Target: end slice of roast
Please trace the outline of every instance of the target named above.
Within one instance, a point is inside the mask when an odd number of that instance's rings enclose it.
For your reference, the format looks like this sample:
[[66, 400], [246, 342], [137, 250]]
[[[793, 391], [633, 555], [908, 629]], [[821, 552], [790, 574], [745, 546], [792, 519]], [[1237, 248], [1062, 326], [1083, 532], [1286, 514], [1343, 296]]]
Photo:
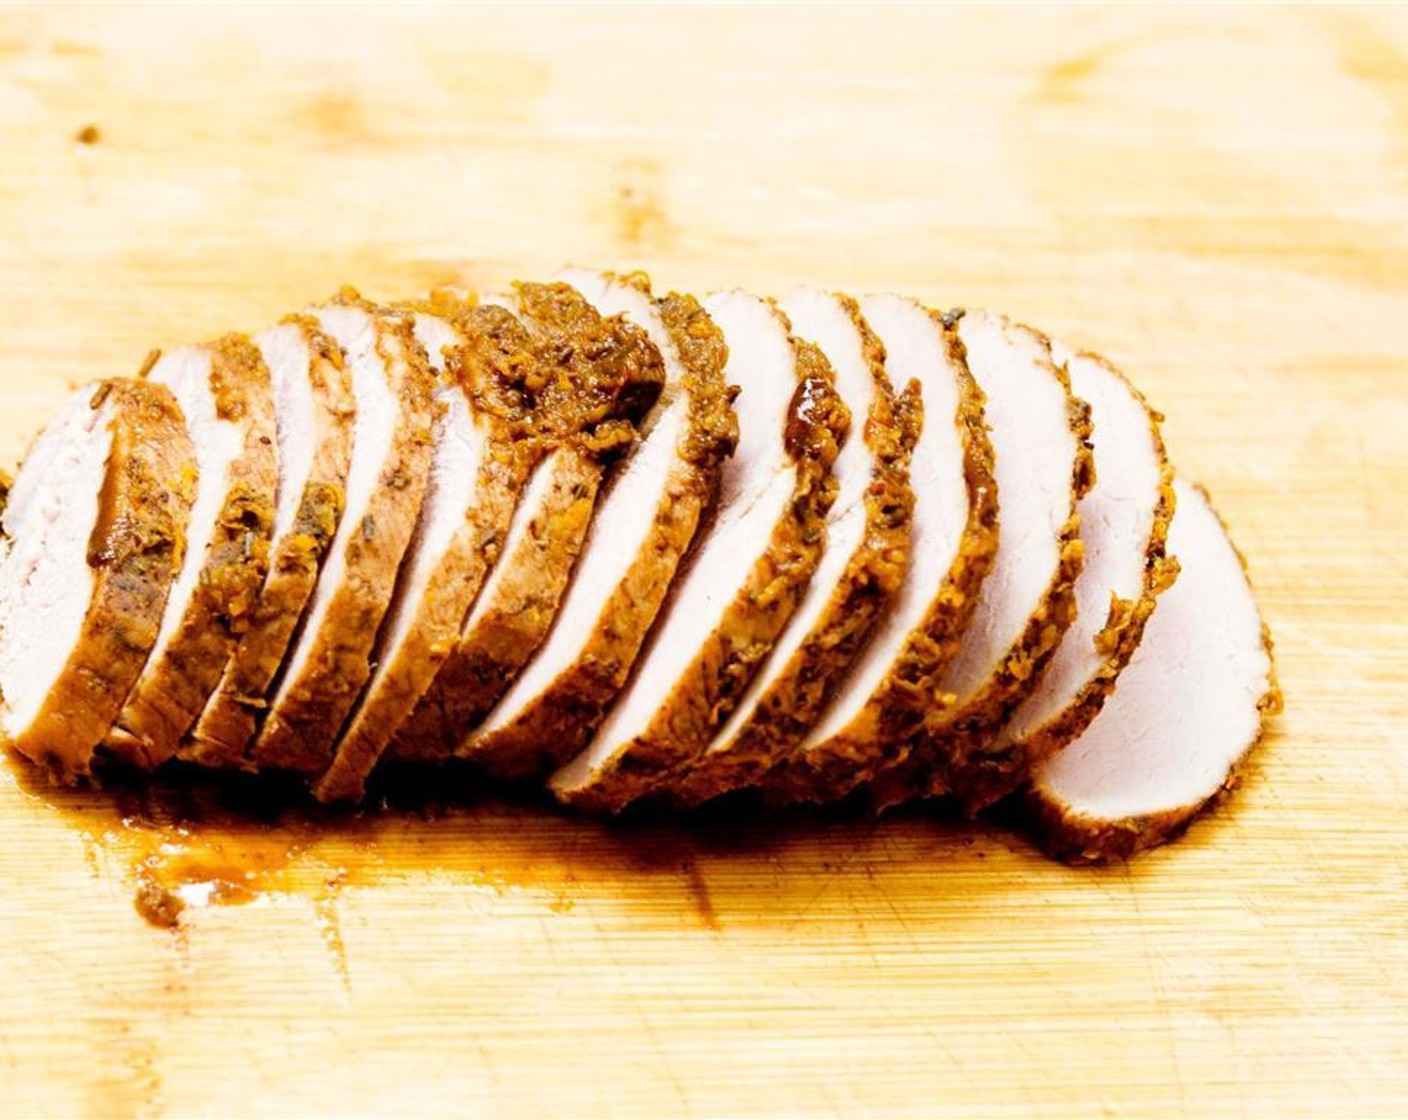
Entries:
[[804, 598], [733, 714], [689, 772], [659, 792], [687, 803], [702, 801], [761, 780], [805, 736], [839, 688], [871, 630], [901, 586], [908, 565], [913, 500], [908, 467], [921, 420], [918, 384], [910, 384], [897, 399], [885, 374], [885, 351], [851, 298], [803, 288], [780, 303], [796, 334], [818, 345], [833, 367], [836, 388], [854, 420], [852, 432], [834, 462], [839, 493], [828, 515], [826, 548]]
[[972, 814], [1018, 788], [1033, 767], [1079, 735], [1097, 714], [1135, 650], [1160, 593], [1170, 584], [1177, 568], [1166, 559], [1166, 537], [1174, 509], [1173, 472], [1165, 453], [1157, 416], [1128, 381], [1104, 359], [1090, 354], [1074, 354], [1053, 342], [1053, 357], [1068, 371], [1073, 391], [1091, 410], [1095, 482], [1077, 504], [1084, 563], [1075, 585], [1078, 613], [1040, 679], [999, 732], [977, 748], [954, 778], [951, 791]]
[[674, 295], [655, 302], [643, 278], [624, 279], [592, 271], [572, 270], [562, 276], [604, 315], [622, 314], [648, 335], [663, 359], [666, 380], [658, 401], [643, 422], [640, 442], [615, 471], [548, 641], [463, 746], [461, 754], [501, 777], [522, 778], [544, 774], [583, 749], [625, 682], [717, 487], [721, 463], [737, 441], [737, 426], [722, 373], [727, 354], [721, 333], [693, 298]]
[[244, 335], [230, 335], [211, 345], [178, 348], [160, 356], [145, 377], [170, 389], [180, 405], [196, 452], [199, 474], [183, 566], [171, 591], [158, 640], [105, 745], [114, 758], [150, 770], [175, 755], [217, 687], [230, 656], [247, 629], [267, 571], [278, 479], [273, 394], [269, 371], [256, 345]]
[[973, 311], [957, 315], [957, 328], [973, 376], [984, 394], [1000, 503], [998, 548], [958, 652], [937, 682], [932, 716], [903, 760], [881, 769], [872, 779], [869, 792], [881, 808], [918, 796], [946, 793], [971, 754], [1004, 723], [1008, 714], [1035, 685], [1076, 613], [1074, 585], [1083, 560], [1076, 503], [1092, 482], [1088, 408], [1072, 396], [1066, 371], [1053, 363], [1048, 341], [1037, 332], [996, 315]]
[[1124, 857], [1172, 838], [1234, 785], [1243, 760], [1262, 736], [1266, 718], [1281, 709], [1269, 636], [1260, 618], [1244, 564], [1204, 491], [1180, 478], [1174, 484], [1177, 506], [1167, 541], [1181, 568], [1176, 582], [1162, 596], [1115, 691], [1083, 733], [1035, 771], [1025, 799], [1029, 826], [1052, 854], [1071, 861], [1085, 862]]
[[922, 389], [924, 420], [910, 467], [915, 503], [911, 533], [911, 563], [895, 598], [818, 723], [766, 781], [769, 800], [834, 800], [867, 780], [881, 765], [895, 760], [931, 711], [938, 679], [956, 653], [997, 548], [998, 496], [981, 392], [969, 372], [962, 343], [940, 316], [908, 298], [881, 294], [863, 299], [860, 309], [886, 349], [886, 372], [893, 388], [916, 380]]
[[181, 756], [206, 766], [239, 768], [250, 765], [247, 756], [268, 703], [269, 693], [316, 586], [318, 576], [341, 519], [350, 464], [355, 401], [342, 348], [308, 315], [295, 315], [254, 338], [272, 381], [279, 476], [266, 579], [248, 616], [248, 623]]
[[95, 749], [107, 735], [155, 646], [169, 594], [180, 568], [197, 473], [195, 454], [176, 400], [163, 385], [137, 381], [107, 381], [79, 390], [36, 442], [13, 483], [3, 521], [5, 538], [0, 578], [0, 740], [63, 782], [89, 775]]
[[398, 731], [392, 750], [399, 758], [442, 761], [456, 751], [510, 687], [552, 629], [594, 514], [607, 466], [635, 442], [634, 421], [654, 403], [666, 378], [660, 355], [648, 336], [619, 317], [603, 316], [570, 285], [555, 284], [517, 284], [514, 294], [501, 300], [531, 332], [543, 363], [535, 370], [521, 370], [519, 385], [498, 385], [500, 404], [519, 415], [518, 437], [539, 457], [511, 519], [501, 554], [472, 608], [457, 643], [413, 712]]
[[792, 338], [783, 315], [769, 302], [738, 291], [706, 298], [703, 305], [723, 335], [729, 354], [723, 377], [740, 387], [734, 402], [740, 433], [735, 455], [723, 464], [714, 516], [701, 532], [628, 683], [588, 747], [557, 774], [554, 787], [596, 807], [621, 807], [670, 773], [693, 762], [728, 716], [800, 600], [825, 547], [825, 519], [837, 491], [831, 468], [849, 425], [849, 415], [833, 388], [830, 366], [818, 348]]
[[397, 573], [411, 538], [425, 490], [436, 407], [433, 376], [408, 316], [367, 303], [351, 291], [310, 312], [321, 328], [345, 350], [356, 407], [344, 510], [300, 629], [288, 655], [252, 753], [254, 765], [320, 775], [332, 761], [334, 740], [371, 670], [371, 648], [392, 596]]

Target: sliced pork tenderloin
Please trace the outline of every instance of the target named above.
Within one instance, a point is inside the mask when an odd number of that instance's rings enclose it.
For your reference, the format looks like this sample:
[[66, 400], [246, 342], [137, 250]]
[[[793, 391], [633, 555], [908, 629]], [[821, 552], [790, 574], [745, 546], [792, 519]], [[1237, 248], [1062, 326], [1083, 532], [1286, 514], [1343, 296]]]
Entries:
[[597, 507], [600, 489], [608, 467], [635, 443], [635, 422], [654, 405], [666, 377], [661, 356], [646, 334], [619, 316], [603, 316], [571, 286], [557, 284], [520, 284], [501, 304], [515, 311], [532, 335], [543, 365], [502, 397], [521, 412], [521, 439], [539, 456], [511, 520], [500, 557], [474, 603], [457, 642], [412, 713], [398, 731], [391, 750], [399, 758], [425, 761], [447, 758], [480, 723], [542, 645], [554, 623]]
[[604, 315], [623, 314], [648, 335], [663, 359], [666, 380], [658, 401], [643, 421], [641, 441], [616, 470], [548, 641], [482, 723], [468, 734], [459, 752], [501, 778], [540, 777], [583, 749], [625, 682], [717, 488], [722, 463], [737, 442], [738, 430], [723, 372], [727, 350], [722, 334], [693, 297], [674, 295], [655, 301], [643, 276], [625, 277], [574, 269], [562, 276]]
[[910, 467], [915, 500], [911, 537], [911, 564], [892, 604], [817, 724], [767, 779], [765, 794], [771, 801], [836, 800], [865, 781], [881, 765], [896, 759], [930, 713], [939, 678], [956, 653], [997, 548], [998, 495], [981, 393], [969, 372], [962, 342], [940, 316], [908, 298], [884, 295], [863, 299], [860, 310], [885, 347], [887, 376], [895, 390], [912, 380], [922, 387], [924, 421]]
[[411, 316], [371, 304], [350, 290], [309, 313], [346, 354], [356, 406], [344, 509], [301, 625], [284, 664], [251, 755], [254, 765], [318, 775], [332, 762], [334, 740], [371, 670], [370, 657], [378, 629], [390, 602], [399, 567], [409, 545], [426, 488], [432, 433], [438, 407], [434, 398], [435, 378], [415, 336]]
[[994, 734], [1019, 702], [1036, 687], [1061, 638], [1076, 618], [1075, 581], [1084, 562], [1076, 504], [1093, 482], [1088, 407], [1072, 396], [1066, 371], [1053, 362], [1048, 340], [1036, 331], [989, 313], [970, 311], [953, 315], [971, 373], [984, 393], [1000, 504], [998, 548], [957, 654], [939, 679], [931, 717], [906, 756], [873, 775], [869, 794], [880, 808], [916, 797], [946, 793], [971, 754]]
[[1234, 786], [1245, 758], [1262, 736], [1267, 718], [1281, 710], [1281, 694], [1276, 684], [1270, 637], [1259, 615], [1243, 561], [1204, 491], [1179, 477], [1174, 484], [1177, 506], [1168, 535], [1168, 547], [1179, 563], [1178, 580], [1163, 594], [1117, 687], [1086, 730], [1036, 769], [1024, 798], [1028, 826], [1051, 854], [1076, 863], [1118, 859], [1171, 839]]
[[1177, 567], [1166, 558], [1166, 536], [1174, 508], [1173, 471], [1165, 454], [1157, 416], [1127, 380], [1111, 365], [1094, 354], [1075, 355], [1053, 342], [1053, 358], [1068, 371], [1073, 392], [1091, 408], [1095, 482], [1077, 504], [1084, 563], [1075, 585], [1078, 611], [1040, 680], [996, 735], [980, 745], [954, 777], [951, 791], [972, 814], [1018, 788], [1032, 767], [1078, 736], [1097, 714], [1135, 650], [1160, 593], [1170, 584]]
[[37, 440], [14, 481], [3, 517], [4, 539], [0, 575], [0, 741], [45, 769], [57, 780], [71, 782], [90, 774], [96, 749], [109, 732], [156, 644], [170, 592], [180, 570], [198, 471], [194, 449], [176, 399], [164, 385], [143, 381], [106, 381], [79, 390]]
[[250, 765], [248, 753], [267, 705], [269, 692], [312, 595], [344, 508], [356, 404], [342, 348], [309, 315], [296, 315], [255, 337], [272, 381], [279, 473], [266, 579], [249, 614], [248, 624], [180, 757], [208, 766], [238, 768]]
[[435, 432], [428, 489], [413, 542], [376, 648], [373, 674], [342, 732], [333, 764], [314, 789], [322, 801], [354, 800], [362, 796], [365, 780], [408, 715], [419, 703], [464, 632], [466, 616], [496, 562], [533, 462], [531, 439], [522, 429], [528, 417], [521, 408], [500, 409], [501, 385], [546, 383], [553, 375], [540, 347], [517, 317], [501, 306], [472, 306], [446, 297], [412, 307], [416, 332], [442, 382], [438, 394], [445, 406]]
[[[833, 367], [836, 388], [854, 418], [853, 431], [835, 460], [838, 495], [828, 515], [826, 549], [805, 596], [732, 715], [685, 774], [673, 776], [653, 792], [687, 803], [699, 802], [761, 780], [777, 761], [800, 742], [834, 695], [875, 624], [901, 586], [908, 566], [913, 500], [909, 479], [910, 459], [921, 421], [919, 386], [913, 382], [896, 398], [886, 375], [884, 349], [851, 298], [803, 288], [780, 303], [798, 336], [818, 345]], [[595, 804], [579, 797], [563, 775], [554, 781], [559, 795], [596, 807], [619, 809], [619, 803]]]
[[791, 337], [785, 317], [769, 302], [738, 291], [706, 298], [704, 306], [723, 336], [729, 354], [723, 377], [741, 387], [734, 402], [740, 433], [735, 455], [723, 465], [714, 517], [701, 534], [627, 685], [587, 749], [563, 770], [557, 781], [574, 786], [578, 799], [623, 805], [672, 771], [691, 764], [730, 713], [801, 599], [826, 545], [826, 516], [838, 490], [831, 467], [850, 424], [849, 414], [833, 387], [830, 367], [820, 349]]
[[211, 345], [182, 347], [161, 355], [144, 375], [149, 381], [169, 388], [181, 406], [200, 469], [183, 566], [170, 593], [160, 635], [105, 744], [106, 752], [126, 763], [150, 770], [175, 755], [217, 687], [230, 656], [250, 626], [252, 612], [267, 573], [278, 482], [273, 393], [269, 371], [257, 346], [246, 336], [232, 334]]

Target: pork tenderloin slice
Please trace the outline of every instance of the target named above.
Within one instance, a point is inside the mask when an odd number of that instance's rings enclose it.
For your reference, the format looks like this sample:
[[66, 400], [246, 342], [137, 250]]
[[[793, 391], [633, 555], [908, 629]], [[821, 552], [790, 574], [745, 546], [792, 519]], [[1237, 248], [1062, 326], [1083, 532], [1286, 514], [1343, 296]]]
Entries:
[[346, 353], [356, 407], [344, 509], [303, 620], [278, 679], [267, 715], [251, 751], [254, 765], [321, 775], [332, 761], [334, 740], [371, 670], [370, 657], [378, 629], [390, 603], [398, 571], [413, 534], [427, 482], [432, 432], [437, 410], [434, 378], [409, 316], [365, 302], [351, 290], [309, 312]]
[[1093, 862], [1128, 856], [1172, 838], [1234, 786], [1246, 756], [1262, 736], [1267, 718], [1281, 710], [1269, 633], [1260, 618], [1243, 561], [1204, 491], [1180, 477], [1173, 482], [1177, 506], [1168, 535], [1168, 547], [1180, 566], [1177, 581], [1164, 594], [1114, 692], [1088, 727], [1072, 742], [1036, 768], [1025, 795], [1026, 825], [1052, 855], [1074, 862]]
[[140, 381], [106, 381], [79, 390], [39, 438], [16, 477], [3, 518], [5, 541], [0, 571], [0, 740], [65, 783], [89, 776], [97, 747], [110, 731], [157, 640], [169, 594], [180, 569], [188, 520], [195, 495], [197, 469], [194, 450], [175, 397], [162, 385]]
[[734, 401], [740, 433], [736, 454], [723, 465], [713, 521], [701, 534], [628, 683], [587, 749], [563, 769], [556, 781], [598, 804], [625, 804], [671, 771], [691, 764], [729, 714], [799, 602], [825, 547], [825, 518], [838, 490], [831, 468], [849, 425], [849, 415], [834, 390], [829, 364], [818, 348], [791, 337], [785, 317], [770, 303], [739, 291], [706, 298], [704, 306], [722, 333], [729, 352], [723, 376], [741, 387]]
[[798, 745], [833, 697], [880, 616], [902, 584], [908, 566], [914, 498], [909, 479], [910, 459], [921, 421], [919, 386], [913, 382], [897, 398], [885, 373], [885, 350], [851, 298], [802, 288], [780, 303], [798, 336], [816, 343], [832, 364], [837, 391], [858, 423], [834, 463], [839, 492], [828, 516], [826, 549], [804, 598], [731, 717], [689, 771], [658, 792], [685, 803], [694, 803], [761, 781], [783, 755]]
[[603, 499], [549, 639], [514, 684], [463, 745], [461, 753], [504, 778], [543, 776], [583, 749], [625, 683], [704, 514], [716, 494], [721, 465], [738, 440], [738, 430], [723, 372], [727, 352], [722, 334], [692, 297], [674, 295], [655, 301], [643, 276], [624, 278], [587, 270], [571, 270], [562, 276], [603, 314], [623, 314], [649, 336], [663, 358], [666, 381], [657, 403], [643, 421], [641, 441], [618, 468]]
[[466, 617], [496, 561], [525, 480], [521, 440], [482, 397], [488, 378], [524, 378], [523, 370], [541, 365], [525, 326], [502, 307], [475, 307], [443, 301], [413, 307], [416, 333], [441, 381], [437, 394], [446, 406], [435, 429], [428, 488], [416, 532], [373, 658], [375, 668], [340, 737], [334, 762], [313, 789], [321, 801], [354, 801], [363, 795], [364, 783], [402, 723], [424, 695], [463, 633]]
[[176, 755], [218, 685], [230, 656], [249, 627], [252, 611], [267, 573], [278, 481], [273, 395], [269, 371], [256, 345], [244, 335], [230, 335], [211, 345], [179, 348], [159, 357], [146, 373], [147, 380], [170, 389], [182, 409], [197, 458], [199, 474], [182, 569], [171, 590], [158, 639], [104, 746], [114, 758], [148, 770]]
[[1166, 558], [1166, 538], [1174, 507], [1173, 472], [1163, 447], [1158, 418], [1135, 388], [1112, 365], [1094, 354], [1075, 354], [1053, 342], [1053, 359], [1068, 371], [1073, 392], [1090, 406], [1095, 482], [1077, 504], [1084, 563], [1075, 585], [1077, 614], [1040, 679], [995, 737], [981, 745], [954, 777], [952, 792], [972, 814], [1018, 788], [1031, 768], [1079, 735], [1097, 714], [1135, 650], [1160, 593], [1170, 584], [1177, 567]]
[[517, 383], [496, 378], [487, 405], [512, 418], [527, 451], [540, 455], [512, 518], [502, 552], [472, 608], [457, 643], [419, 703], [397, 733], [392, 749], [395, 756], [423, 761], [448, 758], [480, 724], [550, 634], [595, 512], [605, 469], [636, 442], [635, 422], [654, 405], [666, 376], [660, 353], [648, 335], [619, 316], [604, 316], [569, 285], [517, 284], [513, 295], [493, 299], [516, 313], [532, 334], [543, 361], [539, 373], [521, 377]]
[[308, 315], [294, 315], [254, 339], [271, 374], [279, 474], [266, 579], [249, 615], [249, 624], [230, 657], [219, 682], [181, 755], [209, 767], [248, 768], [250, 751], [273, 684], [310, 599], [342, 515], [350, 461], [355, 400], [342, 348]]
[[915, 380], [922, 388], [924, 420], [910, 467], [915, 499], [911, 536], [911, 563], [891, 606], [820, 720], [767, 780], [765, 794], [770, 801], [834, 800], [863, 783], [884, 763], [894, 760], [930, 712], [938, 679], [956, 653], [997, 547], [998, 496], [981, 392], [969, 372], [962, 342], [941, 317], [908, 298], [881, 294], [861, 300], [862, 313], [886, 349], [886, 371], [893, 389]]

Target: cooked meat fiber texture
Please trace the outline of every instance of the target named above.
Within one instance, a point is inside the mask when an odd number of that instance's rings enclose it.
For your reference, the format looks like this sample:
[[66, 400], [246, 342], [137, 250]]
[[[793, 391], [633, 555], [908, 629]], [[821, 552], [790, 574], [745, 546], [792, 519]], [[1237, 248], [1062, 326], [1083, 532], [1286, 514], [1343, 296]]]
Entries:
[[645, 284], [603, 273], [573, 270], [562, 276], [604, 315], [623, 315], [647, 335], [662, 358], [666, 380], [657, 402], [641, 423], [641, 440], [617, 468], [601, 503], [549, 639], [506, 694], [462, 745], [460, 754], [499, 776], [517, 778], [544, 776], [583, 748], [624, 684], [718, 484], [721, 463], [737, 440], [737, 425], [723, 377], [725, 347], [718, 329], [691, 297], [672, 296], [656, 302]]
[[999, 544], [959, 649], [938, 681], [932, 711], [906, 757], [873, 776], [870, 791], [881, 807], [921, 795], [947, 792], [973, 752], [1004, 722], [1007, 714], [1038, 681], [1075, 613], [1074, 583], [1083, 562], [1075, 504], [1091, 480], [1088, 409], [1071, 396], [1066, 372], [1053, 363], [1047, 340], [1035, 331], [986, 312], [967, 312], [956, 321], [972, 375], [984, 393], [999, 499]]
[[818, 722], [767, 780], [767, 794], [773, 801], [838, 799], [866, 781], [879, 766], [894, 760], [931, 712], [938, 680], [956, 653], [997, 547], [998, 495], [980, 391], [971, 377], [957, 333], [936, 314], [910, 299], [883, 294], [862, 300], [861, 311], [885, 348], [885, 369], [893, 390], [915, 380], [922, 389], [924, 419], [910, 468], [915, 502], [911, 533], [911, 562], [893, 602]]
[[825, 517], [837, 491], [831, 468], [850, 419], [833, 388], [829, 364], [817, 349], [791, 338], [785, 317], [768, 302], [738, 291], [707, 298], [705, 305], [729, 350], [723, 377], [740, 388], [734, 402], [740, 433], [736, 453], [723, 463], [714, 517], [696, 544], [686, 570], [678, 578], [637, 670], [588, 748], [555, 776], [556, 788], [599, 799], [625, 804], [666, 772], [688, 765], [709, 743], [799, 602], [825, 546]]
[[253, 751], [255, 765], [321, 775], [332, 761], [335, 738], [368, 676], [373, 643], [392, 596], [397, 574], [414, 529], [427, 482], [432, 429], [435, 421], [434, 378], [407, 316], [368, 305], [353, 293], [344, 293], [338, 300], [310, 311], [322, 330], [342, 346], [350, 371], [356, 410], [344, 510], [299, 633], [291, 649]]
[[1261, 737], [1266, 717], [1280, 710], [1281, 696], [1275, 680], [1269, 635], [1260, 619], [1242, 560], [1204, 492], [1180, 477], [1175, 481], [1176, 507], [1167, 543], [1181, 567], [1175, 584], [1160, 597], [1141, 641], [1112, 696], [1082, 734], [1035, 770], [1027, 796], [1031, 826], [1047, 849], [1065, 860], [1088, 861], [1127, 856], [1174, 836], [1232, 785], [1247, 754]]
[[4, 744], [66, 782], [89, 775], [96, 749], [107, 735], [157, 640], [165, 606], [179, 569], [195, 490], [196, 456], [173, 395], [162, 385], [140, 381], [109, 381], [79, 389], [34, 444], [10, 490], [3, 520], [4, 539], [0, 573], [0, 731]]
[[254, 338], [270, 376], [273, 390], [278, 476], [266, 579], [248, 615], [248, 623], [182, 754], [184, 758], [211, 767], [244, 767], [276, 675], [316, 585], [321, 567], [341, 518], [349, 468], [355, 403], [342, 349], [308, 316], [294, 316]]
[[901, 296], [847, 297], [804, 288], [775, 303], [739, 292], [657, 298], [644, 275], [577, 270], [484, 299], [446, 290], [407, 304], [375, 305], [350, 291], [260, 333], [157, 353], [135, 378], [98, 382], [74, 394], [31, 446], [12, 485], [0, 478], [0, 743], [69, 784], [174, 760], [228, 770], [296, 772], [320, 801], [361, 801], [380, 767], [461, 761], [445, 780], [531, 782], [584, 811], [615, 813], [644, 802], [664, 812], [749, 790], [754, 804], [849, 800], [878, 809], [927, 796], [972, 815], [993, 804], [1055, 857], [1077, 862], [1117, 859], [1168, 840], [1231, 789], [1280, 701], [1267, 636], [1241, 559], [1203, 491], [1176, 476], [1161, 444], [1160, 417], [1112, 364], [992, 313], [937, 313]]
[[1173, 577], [1173, 566], [1165, 557], [1167, 529], [1174, 510], [1173, 473], [1165, 454], [1157, 418], [1126, 379], [1100, 357], [1074, 354], [1053, 342], [1053, 356], [1068, 372], [1073, 392], [1090, 406], [1095, 482], [1077, 504], [1084, 563], [1075, 586], [1078, 611], [1043, 675], [1000, 731], [974, 754], [951, 790], [974, 812], [1018, 788], [1029, 770], [1077, 736], [1097, 714], [1139, 641], [1157, 598]]
[[246, 630], [267, 571], [278, 475], [273, 395], [269, 372], [257, 347], [245, 336], [231, 335], [209, 346], [183, 347], [160, 357], [147, 373], [147, 380], [170, 389], [180, 406], [197, 456], [198, 478], [183, 566], [171, 591], [156, 644], [109, 737], [105, 749], [125, 762], [150, 770], [175, 754], [219, 683], [228, 659]]
[[[607, 467], [636, 442], [635, 421], [655, 404], [666, 376], [658, 349], [642, 331], [619, 317], [603, 317], [571, 287], [561, 284], [522, 285], [499, 303], [515, 311], [534, 336], [545, 360], [544, 371], [524, 388], [534, 426], [526, 433], [543, 452], [510, 525], [504, 550], [473, 607], [457, 645], [412, 716], [400, 728], [393, 748], [401, 757], [423, 760], [443, 759], [465, 746], [546, 638], [553, 625], [591, 523]], [[500, 762], [497, 745], [481, 742], [478, 760], [491, 768]]]
[[815, 343], [831, 362], [837, 390], [853, 418], [851, 434], [835, 460], [838, 495], [828, 514], [826, 549], [802, 601], [736, 710], [687, 774], [657, 792], [684, 802], [702, 801], [762, 779], [779, 758], [801, 741], [837, 690], [874, 625], [901, 584], [908, 566], [913, 501], [908, 466], [919, 423], [918, 384], [896, 399], [885, 372], [883, 348], [850, 298], [802, 288], [780, 303], [797, 336]]

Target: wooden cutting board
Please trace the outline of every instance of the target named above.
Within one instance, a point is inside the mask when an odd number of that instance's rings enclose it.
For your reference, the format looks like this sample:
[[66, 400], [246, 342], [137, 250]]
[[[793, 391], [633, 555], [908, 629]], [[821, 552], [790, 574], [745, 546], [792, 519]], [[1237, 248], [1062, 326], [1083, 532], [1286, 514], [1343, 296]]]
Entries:
[[[1067, 870], [994, 825], [959, 826], [917, 811], [879, 822], [803, 820], [613, 831], [529, 807], [469, 806], [446, 814], [260, 826], [180, 793], [52, 795], [11, 762], [0, 777], [0, 1113], [111, 1116], [420, 1114], [425, 1115], [1383, 1115], [1408, 1113], [1408, 113], [1408, 21], [1402, 11], [465, 11], [454, 13], [242, 11], [0, 12], [0, 453], [12, 462], [71, 382], [134, 371], [149, 348], [260, 325], [347, 282], [395, 298], [453, 279], [487, 287], [577, 261], [649, 269], [664, 286], [784, 289], [798, 281], [997, 307], [1118, 360], [1168, 415], [1167, 440], [1182, 469], [1210, 486], [1248, 554], [1277, 643], [1288, 708], [1242, 793], [1178, 845], [1108, 870]], [[133, 907], [141, 882], [181, 882], [189, 904], [176, 931], [152, 927]]]

